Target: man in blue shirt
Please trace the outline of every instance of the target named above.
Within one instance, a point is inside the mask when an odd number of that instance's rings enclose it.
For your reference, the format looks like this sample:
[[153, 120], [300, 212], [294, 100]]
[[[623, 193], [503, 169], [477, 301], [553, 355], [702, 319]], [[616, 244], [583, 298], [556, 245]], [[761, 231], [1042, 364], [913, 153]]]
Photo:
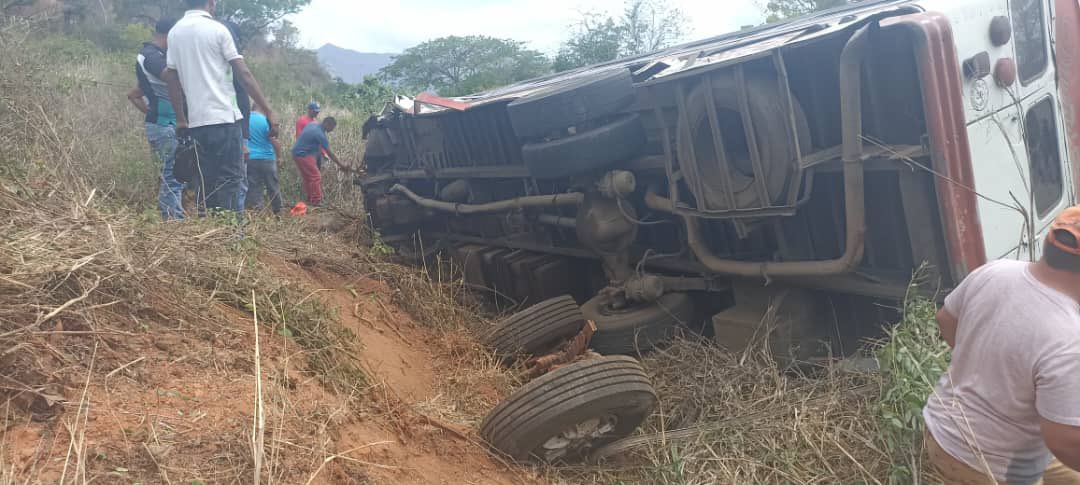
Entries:
[[272, 212], [276, 215], [280, 212], [282, 205], [277, 168], [278, 161], [282, 159], [281, 146], [276, 133], [272, 133], [270, 124], [259, 106], [253, 106], [249, 120], [249, 136], [246, 141], [249, 152], [249, 160], [247, 166], [247, 177], [248, 191], [246, 195], [246, 202], [249, 207], [259, 210], [264, 209], [263, 196], [264, 189], [269, 200]]
[[321, 174], [317, 164], [317, 159], [321, 150], [339, 167], [344, 166], [330, 149], [327, 134], [333, 131], [336, 127], [336, 119], [332, 117], [327, 117], [320, 123], [309, 123], [297, 139], [292, 151], [293, 158], [302, 177], [304, 190], [307, 195], [307, 203], [309, 207], [320, 207], [323, 199], [321, 184]]
[[128, 94], [128, 98], [135, 107], [145, 114], [145, 132], [152, 151], [162, 163], [161, 178], [159, 193], [159, 211], [163, 220], [183, 219], [184, 213], [181, 202], [184, 184], [176, 180], [173, 173], [177, 140], [175, 131], [176, 115], [169, 98], [167, 85], [162, 79], [162, 74], [166, 67], [167, 37], [170, 30], [176, 22], [176, 19], [161, 19], [156, 25], [152, 41], [144, 44], [136, 59], [135, 71], [137, 86]]

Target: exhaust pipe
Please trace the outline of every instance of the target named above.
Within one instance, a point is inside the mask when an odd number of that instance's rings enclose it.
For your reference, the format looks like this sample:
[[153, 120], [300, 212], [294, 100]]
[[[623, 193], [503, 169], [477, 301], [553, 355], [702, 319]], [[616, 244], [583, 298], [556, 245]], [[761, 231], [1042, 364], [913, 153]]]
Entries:
[[390, 188], [390, 192], [402, 194], [421, 207], [433, 210], [452, 213], [458, 215], [469, 215], [510, 211], [516, 209], [546, 207], [575, 206], [580, 205], [584, 199], [584, 194], [578, 193], [571, 193], [537, 196], [527, 196], [481, 204], [470, 204], [447, 202], [426, 198], [419, 195], [402, 185], [397, 184]]

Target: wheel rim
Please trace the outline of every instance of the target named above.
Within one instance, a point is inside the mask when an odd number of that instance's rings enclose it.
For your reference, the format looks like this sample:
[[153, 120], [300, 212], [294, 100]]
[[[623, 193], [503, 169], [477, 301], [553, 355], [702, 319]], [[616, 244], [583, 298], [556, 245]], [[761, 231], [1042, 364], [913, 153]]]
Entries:
[[570, 456], [584, 456], [598, 444], [605, 442], [613, 437], [618, 423], [618, 418], [614, 415], [608, 414], [586, 420], [566, 428], [546, 441], [540, 446], [538, 455], [546, 461], [551, 462]]

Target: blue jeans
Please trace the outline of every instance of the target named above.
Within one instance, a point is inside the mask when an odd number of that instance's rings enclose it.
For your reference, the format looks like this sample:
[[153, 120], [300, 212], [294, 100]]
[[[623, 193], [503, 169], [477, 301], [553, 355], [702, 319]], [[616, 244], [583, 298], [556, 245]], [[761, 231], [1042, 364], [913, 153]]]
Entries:
[[163, 220], [184, 219], [184, 212], [181, 202], [184, 185], [173, 177], [173, 169], [177, 140], [174, 126], [162, 126], [152, 123], [146, 123], [146, 135], [153, 153], [162, 163], [162, 168], [160, 177], [159, 202], [159, 210]]

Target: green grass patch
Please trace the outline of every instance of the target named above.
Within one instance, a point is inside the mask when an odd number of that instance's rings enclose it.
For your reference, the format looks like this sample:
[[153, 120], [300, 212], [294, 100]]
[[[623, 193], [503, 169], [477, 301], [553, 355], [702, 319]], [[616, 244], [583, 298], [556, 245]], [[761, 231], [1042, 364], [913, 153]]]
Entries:
[[910, 295], [905, 303], [902, 321], [889, 332], [888, 341], [877, 350], [884, 380], [884, 388], [878, 405], [880, 434], [879, 439], [893, 459], [888, 478], [891, 483], [900, 484], [914, 483], [922, 467], [922, 438], [925, 426], [921, 412], [939, 378], [947, 369], [951, 355], [949, 347], [940, 336], [936, 317], [937, 307], [934, 301], [922, 296]]

